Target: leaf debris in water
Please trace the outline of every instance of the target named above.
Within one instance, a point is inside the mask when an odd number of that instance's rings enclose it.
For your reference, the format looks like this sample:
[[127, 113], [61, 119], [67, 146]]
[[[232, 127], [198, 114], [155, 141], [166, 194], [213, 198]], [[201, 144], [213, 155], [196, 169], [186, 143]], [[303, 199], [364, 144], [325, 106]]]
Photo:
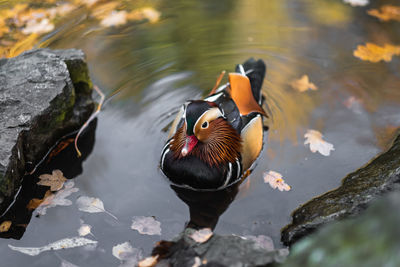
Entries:
[[112, 248], [112, 252], [113, 256], [117, 258], [122, 262], [121, 266], [137, 266], [138, 262], [143, 257], [142, 252], [142, 251], [136, 248], [133, 248], [130, 242], [126, 242], [116, 245]]
[[209, 228], [205, 228], [196, 231], [188, 237], [190, 237], [191, 238], [198, 243], [203, 243], [207, 241], [212, 237], [213, 233], [211, 229]]
[[83, 237], [74, 237], [70, 238], [67, 238], [56, 241], [45, 246], [39, 247], [19, 247], [13, 246], [9, 244], [8, 246], [13, 250], [32, 256], [36, 256], [45, 251], [53, 250], [57, 250], [71, 248], [84, 246], [89, 245], [97, 245], [98, 241], [88, 239]]
[[319, 131], [315, 130], [307, 130], [306, 134], [304, 136], [306, 140], [305, 139], [304, 145], [310, 144], [310, 151], [314, 153], [318, 151], [321, 154], [325, 156], [329, 156], [331, 151], [335, 150], [333, 145], [332, 144], [327, 142], [322, 139], [323, 135]]
[[157, 256], [151, 256], [146, 258], [142, 260], [138, 263], [138, 267], [152, 267], [156, 265], [158, 260], [159, 255], [155, 255]]
[[52, 174], [43, 174], [39, 176], [40, 181], [36, 184], [40, 185], [45, 186], [50, 186], [50, 190], [53, 191], [57, 191], [61, 189], [67, 179], [64, 176], [61, 170], [54, 170], [53, 169]]
[[291, 83], [292, 88], [300, 92], [304, 92], [308, 90], [318, 90], [318, 88], [314, 83], [310, 82], [309, 78], [307, 75], [303, 75], [301, 78], [292, 82]]
[[103, 202], [98, 198], [91, 197], [85, 196], [81, 196], [76, 200], [76, 204], [77, 204], [79, 210], [90, 213], [95, 213], [104, 212], [106, 213], [115, 219], [118, 220], [116, 216], [105, 210]]
[[141, 234], [152, 235], [161, 235], [161, 223], [156, 220], [152, 217], [138, 216], [134, 216], [132, 220], [132, 222], [131, 229], [136, 230]]
[[365, 47], [362, 45], [358, 45], [356, 50], [354, 50], [353, 55], [361, 60], [373, 62], [375, 63], [381, 61], [389, 62], [391, 61], [393, 56], [396, 55], [400, 55], [400, 46], [396, 46], [389, 44], [385, 44], [384, 46], [380, 46], [372, 43], [366, 43]]
[[12, 222], [10, 221], [3, 221], [0, 225], [0, 233], [3, 232], [7, 232], [11, 226], [12, 224]]
[[264, 182], [267, 183], [274, 189], [278, 188], [279, 191], [287, 191], [291, 190], [291, 188], [288, 184], [287, 185], [283, 179], [281, 174], [272, 170], [265, 174], [264, 175]]

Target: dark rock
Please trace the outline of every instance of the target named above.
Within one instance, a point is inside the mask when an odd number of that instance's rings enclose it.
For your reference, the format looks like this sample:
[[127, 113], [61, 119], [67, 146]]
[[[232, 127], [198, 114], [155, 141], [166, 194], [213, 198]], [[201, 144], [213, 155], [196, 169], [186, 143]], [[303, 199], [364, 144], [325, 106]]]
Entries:
[[283, 261], [286, 257], [288, 253], [288, 249], [270, 250], [261, 247], [252, 240], [233, 235], [229, 236], [225, 236], [213, 235], [210, 239], [203, 243], [197, 243], [189, 236], [196, 230], [188, 228], [174, 241], [160, 241], [153, 251], [152, 255], [159, 255], [160, 260], [157, 266], [169, 266], [190, 267], [194, 265], [196, 256], [204, 264], [200, 266], [217, 267], [224, 267], [233, 266], [237, 267], [254, 266], [268, 266], [273, 263], [278, 263]]
[[363, 211], [370, 203], [373, 200], [387, 192], [400, 189], [400, 134], [394, 142], [390, 149], [373, 160], [365, 166], [344, 178], [340, 187], [315, 198], [304, 204], [292, 213], [292, 223], [282, 229], [282, 240], [285, 245], [290, 245], [302, 237], [309, 234], [323, 225], [333, 221], [356, 215]]
[[301, 240], [292, 246], [290, 255], [284, 265], [284, 267], [299, 266], [326, 266], [324, 267], [336, 266], [400, 266], [400, 212], [398, 212], [400, 204], [400, 192], [394, 192], [381, 200], [376, 202], [361, 215], [356, 218], [347, 219], [324, 227], [316, 233], [308, 237]]
[[94, 104], [91, 98], [91, 91], [92, 85], [89, 77], [88, 70], [83, 52], [78, 50], [63, 50], [35, 49], [24, 53], [14, 58], [0, 60], [0, 206], [0, 213], [9, 204], [20, 186], [21, 180], [25, 173], [42, 159], [48, 151], [62, 136], [79, 128], [90, 115], [94, 108]]

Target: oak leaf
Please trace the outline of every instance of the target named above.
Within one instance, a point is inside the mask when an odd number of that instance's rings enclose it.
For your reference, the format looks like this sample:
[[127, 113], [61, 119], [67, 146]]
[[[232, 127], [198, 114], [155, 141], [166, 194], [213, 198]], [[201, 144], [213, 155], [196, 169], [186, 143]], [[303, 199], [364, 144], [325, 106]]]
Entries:
[[304, 92], [308, 90], [316, 90], [318, 89], [316, 85], [313, 83], [309, 81], [309, 77], [307, 75], [303, 75], [301, 78], [292, 82], [291, 83], [292, 88], [300, 92]]
[[52, 207], [59, 206], [67, 206], [72, 205], [72, 201], [65, 198], [76, 192], [80, 190], [78, 188], [74, 188], [74, 183], [73, 181], [69, 181], [64, 184], [64, 188], [54, 194], [52, 194], [45, 198], [44, 200], [39, 206], [36, 210], [39, 215], [45, 215], [47, 211], [47, 209]]
[[314, 153], [318, 151], [321, 154], [325, 156], [329, 156], [331, 151], [335, 150], [333, 145], [332, 144], [327, 142], [322, 139], [323, 135], [318, 131], [314, 130], [307, 130], [306, 134], [304, 136], [306, 140], [305, 139], [304, 145], [310, 144], [310, 151]]
[[393, 20], [400, 21], [400, 7], [398, 6], [388, 5], [384, 5], [379, 8], [381, 9], [372, 9], [367, 11], [368, 14], [372, 16], [376, 17], [382, 21], [386, 21]]
[[51, 191], [57, 191], [61, 189], [67, 180], [63, 175], [62, 171], [60, 170], [53, 170], [51, 175], [49, 174], [43, 174], [39, 176], [40, 181], [37, 183], [38, 185], [49, 186]]
[[379, 46], [375, 44], [371, 43], [366, 43], [365, 47], [362, 45], [358, 45], [356, 50], [353, 53], [354, 56], [359, 58], [363, 60], [374, 62], [378, 62], [382, 60], [387, 62], [391, 61], [393, 56], [396, 55], [400, 55], [400, 46], [396, 46], [388, 44], [386, 44], [383, 46]]
[[161, 235], [161, 223], [156, 220], [152, 217], [138, 216], [134, 216], [132, 220], [132, 222], [131, 229], [136, 230], [141, 234], [152, 235]]
[[283, 179], [281, 174], [272, 170], [267, 173], [264, 174], [264, 182], [269, 184], [273, 189], [277, 189], [280, 191], [287, 191], [291, 190], [291, 188], [288, 184], [287, 185]]

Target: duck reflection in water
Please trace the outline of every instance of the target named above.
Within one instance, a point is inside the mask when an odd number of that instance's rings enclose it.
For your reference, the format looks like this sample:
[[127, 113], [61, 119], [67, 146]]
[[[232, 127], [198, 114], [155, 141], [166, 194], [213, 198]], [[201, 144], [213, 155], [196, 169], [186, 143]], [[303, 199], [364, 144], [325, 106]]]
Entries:
[[190, 220], [187, 224], [186, 227], [197, 229], [206, 228], [214, 229], [216, 226], [219, 218], [226, 210], [236, 197], [240, 183], [237, 183], [220, 191], [197, 191], [172, 185], [170, 186], [176, 193], [179, 198], [188, 205], [190, 214]]

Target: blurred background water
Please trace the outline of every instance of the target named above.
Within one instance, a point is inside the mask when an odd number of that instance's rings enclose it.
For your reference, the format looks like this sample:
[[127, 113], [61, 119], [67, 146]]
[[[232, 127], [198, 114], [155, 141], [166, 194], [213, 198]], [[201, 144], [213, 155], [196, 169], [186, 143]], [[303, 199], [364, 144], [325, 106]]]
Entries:
[[[143, 249], [145, 255], [149, 254], [154, 243], [162, 239], [171, 239], [182, 231], [189, 220], [188, 206], [178, 198], [158, 168], [160, 154], [167, 135], [164, 129], [173, 119], [174, 113], [184, 101], [204, 97], [213, 86], [218, 75], [222, 70], [233, 71], [235, 65], [251, 57], [264, 59], [268, 69], [263, 88], [270, 117], [263, 149], [253, 172], [240, 187], [234, 201], [219, 219], [215, 232], [219, 234], [254, 235], [266, 235], [272, 237], [276, 247], [280, 247], [280, 229], [290, 221], [290, 212], [309, 199], [336, 187], [346, 174], [360, 167], [389, 146], [400, 123], [400, 59], [395, 57], [391, 62], [370, 63], [352, 56], [356, 46], [367, 42], [400, 44], [400, 32], [397, 22], [383, 23], [365, 13], [367, 9], [390, 1], [376, 1], [368, 7], [353, 7], [338, 0], [236, 0], [204, 1], [186, 0], [158, 1], [116, 1], [119, 10], [129, 10], [150, 6], [162, 15], [155, 23], [131, 21], [116, 27], [101, 27], [98, 20], [90, 14], [95, 7], [81, 6], [56, 21], [54, 30], [39, 37], [35, 43], [35, 47], [47, 47], [55, 49], [80, 48], [86, 53], [92, 79], [107, 95], [119, 91], [104, 107], [98, 118], [93, 151], [82, 164], [83, 172], [73, 179], [80, 191], [69, 198], [75, 203], [71, 206], [48, 209], [46, 216], [32, 217], [21, 240], [0, 239], [1, 266], [59, 266], [60, 257], [80, 266], [117, 266], [120, 261], [111, 255], [112, 246], [129, 240], [135, 248]], [[96, 250], [72, 249], [45, 253], [32, 257], [10, 250], [7, 245], [24, 246], [41, 246], [60, 239], [77, 235], [81, 219], [93, 226], [92, 231], [99, 243]], [[323, 132], [325, 139], [336, 148], [328, 157], [312, 152], [304, 144], [304, 135], [308, 128]], [[144, 236], [130, 229], [132, 216], [154, 216], [161, 224], [162, 236]], [[103, 213], [91, 214], [78, 211], [74, 200], [80, 195], [98, 197], [103, 201], [106, 209], [118, 217], [118, 222]], [[292, 189], [289, 193], [274, 190], [264, 183], [262, 174], [270, 170], [280, 172]], [[308, 75], [311, 81], [319, 88], [315, 91], [297, 92], [289, 84], [303, 75]], [[11, 9], [17, 1], [0, 1], [0, 9]], [[55, 2], [21, 1], [40, 8]]]

